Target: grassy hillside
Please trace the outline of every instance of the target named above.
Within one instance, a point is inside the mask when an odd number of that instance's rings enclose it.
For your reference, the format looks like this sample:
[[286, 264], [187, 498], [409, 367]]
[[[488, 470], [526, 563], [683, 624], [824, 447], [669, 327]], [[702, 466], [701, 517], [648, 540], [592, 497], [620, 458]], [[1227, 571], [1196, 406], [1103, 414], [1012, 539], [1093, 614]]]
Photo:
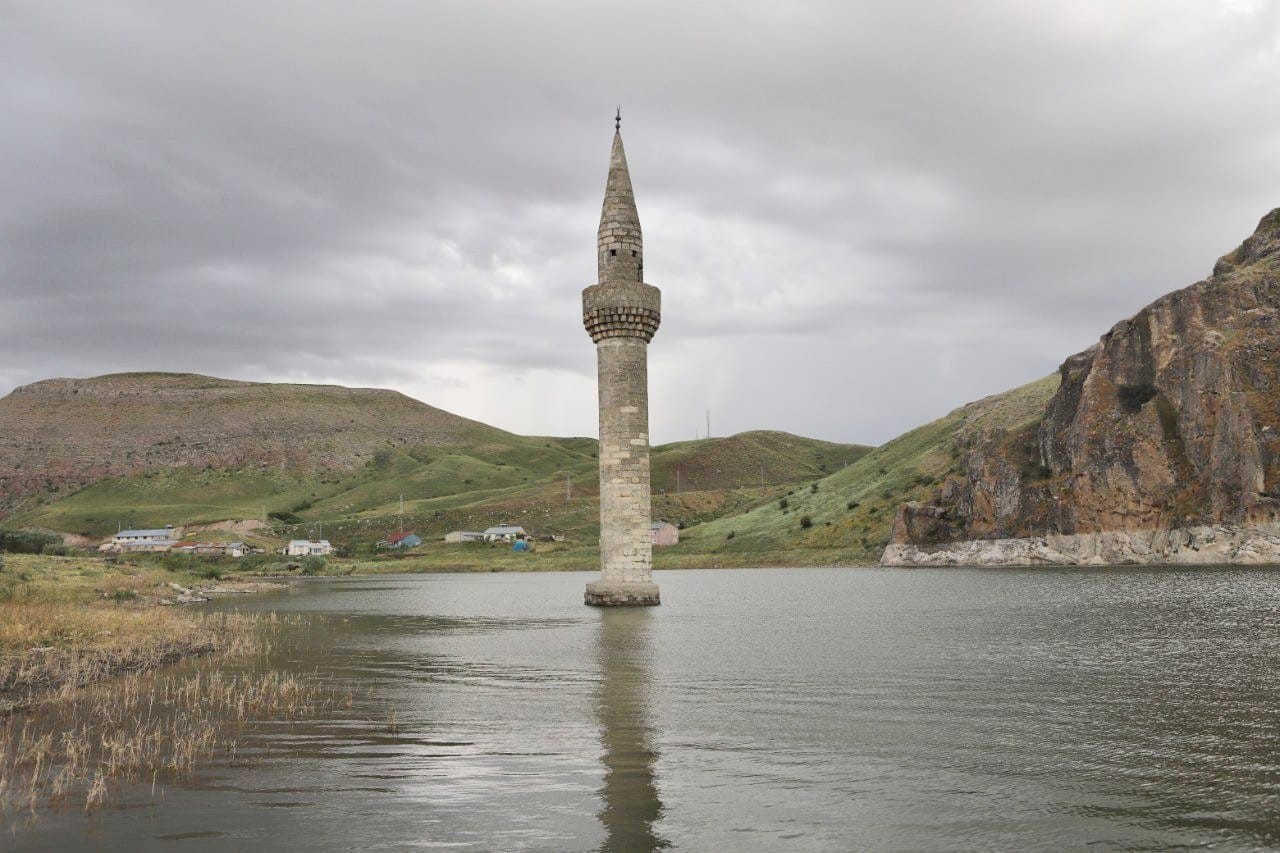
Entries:
[[[134, 376], [46, 382], [0, 410], [36, 444], [54, 448], [67, 429], [75, 433], [77, 453], [108, 451], [142, 469], [100, 477], [87, 485], [52, 482], [2, 522], [100, 538], [125, 526], [193, 525], [274, 516], [269, 536], [320, 535], [363, 552], [401, 526], [433, 541], [452, 529], [481, 529], [500, 522], [519, 523], [535, 534], [560, 534], [570, 541], [540, 558], [547, 563], [594, 561], [591, 550], [598, 535], [597, 446], [593, 439], [520, 436], [448, 414], [395, 394], [311, 386], [269, 386], [193, 377]], [[657, 446], [653, 453], [653, 516], [683, 525], [682, 544], [656, 554], [657, 566], [875, 561], [886, 544], [896, 508], [903, 501], [932, 498], [943, 480], [959, 469], [960, 448], [989, 428], [1019, 436], [1034, 425], [1059, 382], [1055, 376], [976, 402], [874, 449], [765, 431]], [[412, 558], [430, 566], [482, 564], [493, 556], [428, 545]], [[290, 455], [265, 464], [259, 457], [234, 455], [257, 445], [282, 448]], [[129, 447], [131, 433], [151, 442], [142, 453]], [[14, 467], [20, 472], [32, 447], [25, 447]], [[77, 423], [49, 433], [50, 425], [68, 419]], [[342, 433], [324, 430], [325, 424], [345, 423]], [[142, 393], [151, 381], [156, 385], [154, 398]], [[235, 453], [199, 453], [201, 446]], [[169, 432], [184, 422], [189, 432]]]
[[[977, 431], [995, 428], [1015, 432], [1040, 418], [1059, 381], [1055, 375], [957, 409], [944, 417], [909, 432], [868, 453], [829, 476], [789, 488], [776, 498], [738, 514], [728, 514], [683, 531], [681, 543], [668, 555], [721, 555], [727, 563], [742, 564], [758, 553], [775, 563], [781, 551], [822, 553], [824, 561], [874, 562], [887, 543], [896, 507], [905, 501], [927, 499], [936, 493], [940, 481], [958, 469], [959, 443]], [[807, 516], [810, 527], [801, 526]]]
[[774, 431], [752, 431], [725, 438], [672, 443], [656, 448], [652, 461], [652, 489], [655, 494], [677, 491], [677, 471], [680, 491], [702, 491], [739, 488], [746, 485], [763, 486], [826, 476], [870, 452], [871, 447], [823, 442]]
[[[177, 374], [129, 374], [86, 380], [54, 380], [29, 386], [0, 401], [0, 422], [12, 425], [16, 443], [0, 447], [0, 476], [22, 477], [39, 457], [48, 471], [73, 467], [68, 460], [92, 457], [93, 464], [76, 468], [78, 479], [23, 480], [33, 491], [3, 518], [4, 526], [29, 526], [97, 538], [126, 527], [201, 524], [268, 517], [280, 537], [321, 533], [336, 542], [356, 540], [367, 545], [404, 526], [428, 537], [510, 521], [538, 533], [558, 533], [583, 542], [598, 537], [597, 446], [594, 439], [519, 436], [437, 410], [391, 392], [318, 386], [268, 385]], [[745, 510], [773, 496], [779, 485], [821, 477], [863, 456], [870, 448], [812, 440], [780, 432], [753, 432], [735, 436], [660, 446], [653, 453], [655, 516], [689, 525]]]
[[[260, 478], [304, 480], [325, 479], [335, 472], [345, 477], [367, 465], [376, 453], [388, 447], [408, 449], [475, 447], [518, 439], [499, 429], [440, 410], [390, 390], [241, 382], [191, 374], [135, 373], [80, 379], [50, 379], [19, 388], [0, 400], [0, 513], [23, 512], [38, 503], [110, 477], [132, 477], [176, 468], [188, 480], [192, 472], [208, 469], [230, 470]], [[291, 483], [269, 488], [267, 495], [295, 490]], [[155, 503], [176, 503], [160, 488]]]

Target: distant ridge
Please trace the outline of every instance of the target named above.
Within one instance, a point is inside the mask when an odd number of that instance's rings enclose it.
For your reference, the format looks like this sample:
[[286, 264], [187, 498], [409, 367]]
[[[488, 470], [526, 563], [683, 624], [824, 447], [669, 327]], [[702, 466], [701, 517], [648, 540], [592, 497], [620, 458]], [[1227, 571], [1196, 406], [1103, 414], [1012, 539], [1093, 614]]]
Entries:
[[33, 494], [76, 487], [101, 479], [166, 467], [260, 467], [311, 471], [325, 469], [354, 470], [389, 442], [394, 445], [462, 446], [487, 436], [502, 437], [506, 432], [441, 410], [389, 390], [320, 385], [243, 382], [195, 374], [171, 373], [122, 373], [83, 379], [57, 378], [22, 386], [0, 400], [0, 512]]
[[[56, 378], [26, 385], [0, 400], [0, 521], [93, 537], [113, 531], [119, 525], [201, 524], [269, 515], [286, 524], [322, 523], [336, 537], [379, 535], [407, 524], [424, 534], [507, 520], [589, 541], [597, 535], [597, 444], [594, 439], [522, 436], [449, 413], [390, 390], [234, 381], [192, 373], [122, 373], [85, 379]], [[752, 503], [779, 484], [816, 479], [866, 454], [866, 447], [825, 442], [779, 432], [757, 432], [654, 447], [655, 515], [691, 524]]]

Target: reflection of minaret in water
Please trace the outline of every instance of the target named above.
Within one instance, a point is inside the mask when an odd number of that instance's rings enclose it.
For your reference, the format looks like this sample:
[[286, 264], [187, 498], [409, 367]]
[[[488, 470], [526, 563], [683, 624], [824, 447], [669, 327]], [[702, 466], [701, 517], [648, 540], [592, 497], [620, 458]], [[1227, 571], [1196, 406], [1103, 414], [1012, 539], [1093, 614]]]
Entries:
[[604, 750], [602, 762], [606, 766], [602, 791], [603, 807], [598, 816], [607, 834], [600, 850], [611, 851], [641, 851], [667, 848], [669, 843], [654, 832], [653, 825], [662, 815], [663, 809], [655, 783], [654, 770], [657, 755], [648, 718], [651, 691], [648, 641], [651, 613], [643, 609], [619, 608], [602, 612], [598, 649], [601, 673], [597, 697], [597, 710]]

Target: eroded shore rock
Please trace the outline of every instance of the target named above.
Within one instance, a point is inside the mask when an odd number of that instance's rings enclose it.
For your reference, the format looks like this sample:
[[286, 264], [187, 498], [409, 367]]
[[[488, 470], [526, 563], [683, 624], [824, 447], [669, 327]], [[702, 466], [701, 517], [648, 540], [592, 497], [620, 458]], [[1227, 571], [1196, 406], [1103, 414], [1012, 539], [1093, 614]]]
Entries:
[[1116, 565], [1263, 565], [1280, 564], [1280, 524], [1260, 525], [1204, 525], [1164, 530], [1120, 531], [963, 541], [924, 546], [906, 543], [888, 545], [881, 564], [891, 566], [1019, 566], [1074, 565], [1093, 566]]

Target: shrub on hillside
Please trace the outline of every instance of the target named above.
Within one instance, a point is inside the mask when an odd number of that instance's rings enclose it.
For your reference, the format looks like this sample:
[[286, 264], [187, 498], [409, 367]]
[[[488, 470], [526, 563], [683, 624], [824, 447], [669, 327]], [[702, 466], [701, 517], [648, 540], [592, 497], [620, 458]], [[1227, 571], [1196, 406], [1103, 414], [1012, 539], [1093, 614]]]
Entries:
[[194, 558], [192, 554], [188, 552], [170, 552], [163, 555], [161, 562], [164, 568], [169, 571], [179, 571], [191, 568], [194, 562]]
[[266, 554], [250, 554], [236, 560], [235, 565], [238, 569], [249, 572], [261, 570], [274, 561], [274, 556]]
[[32, 530], [12, 530], [8, 531], [0, 531], [0, 550], [15, 553], [37, 554], [41, 552], [45, 545], [63, 543], [60, 536]]
[[47, 543], [41, 547], [40, 554], [47, 556], [68, 556], [70, 552], [69, 546], [59, 541]]
[[813, 522], [811, 516], [807, 515], [801, 516], [800, 521], [800, 527], [803, 529], [808, 529], [812, 527]]
[[301, 560], [301, 574], [311, 576], [317, 575], [326, 567], [327, 563], [324, 557], [317, 555], [309, 555]]
[[847, 502], [847, 509], [851, 511], [855, 510], [861, 505], [856, 501], [851, 500]]
[[779, 500], [779, 509], [785, 512], [789, 507], [789, 501], [785, 497]]

